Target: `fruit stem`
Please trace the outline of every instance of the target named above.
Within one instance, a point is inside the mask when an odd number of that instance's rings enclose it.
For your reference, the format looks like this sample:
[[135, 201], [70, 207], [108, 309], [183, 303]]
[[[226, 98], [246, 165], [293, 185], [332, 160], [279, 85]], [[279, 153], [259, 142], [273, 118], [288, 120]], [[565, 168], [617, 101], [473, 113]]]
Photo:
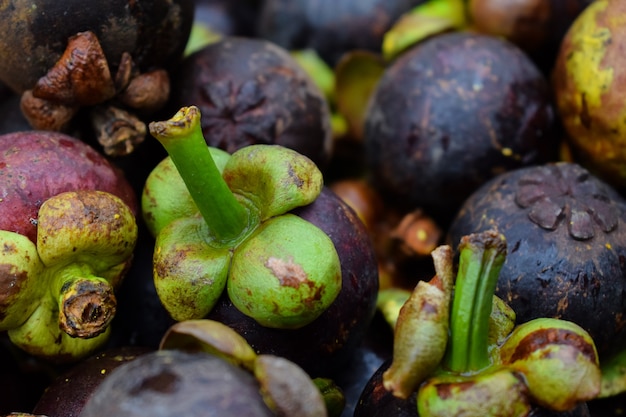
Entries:
[[51, 290], [54, 297], [58, 300], [59, 316], [59, 328], [72, 337], [87, 338], [92, 338], [104, 332], [115, 315], [117, 305], [113, 288], [109, 282], [103, 278], [93, 275], [92, 270], [85, 265], [71, 264], [52, 272], [55, 276]]
[[188, 190], [205, 221], [215, 242], [219, 244], [226, 244], [238, 240], [249, 227], [250, 219], [250, 213], [236, 198], [224, 180], [213, 159], [203, 136], [200, 124], [200, 110], [194, 106], [181, 108], [170, 120], [150, 123], [149, 128], [150, 132], [165, 148], [185, 183]]
[[506, 257], [506, 241], [504, 236], [494, 231], [488, 231], [463, 237], [459, 246], [460, 253], [459, 266], [456, 281], [450, 323], [450, 338], [443, 364], [446, 369], [459, 374], [476, 372], [485, 368], [491, 364], [488, 347], [489, 319], [493, 304], [493, 298], [500, 271]]

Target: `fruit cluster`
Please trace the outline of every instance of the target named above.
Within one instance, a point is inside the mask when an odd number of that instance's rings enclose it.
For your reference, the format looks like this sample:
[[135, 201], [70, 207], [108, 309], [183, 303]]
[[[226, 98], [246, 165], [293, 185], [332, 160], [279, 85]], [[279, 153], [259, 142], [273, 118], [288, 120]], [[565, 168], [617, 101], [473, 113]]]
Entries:
[[626, 171], [622, 52], [626, 44], [626, 3], [618, 0], [159, 0], [91, 2], [38, 0], [8, 2], [0, 11], [0, 189], [0, 416], [331, 416], [610, 417], [623, 414], [626, 385]]

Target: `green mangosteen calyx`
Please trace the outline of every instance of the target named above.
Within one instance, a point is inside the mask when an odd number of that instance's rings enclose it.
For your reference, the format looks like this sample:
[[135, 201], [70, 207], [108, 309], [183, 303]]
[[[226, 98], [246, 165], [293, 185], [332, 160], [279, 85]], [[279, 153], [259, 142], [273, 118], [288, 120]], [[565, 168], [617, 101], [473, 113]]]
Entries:
[[[178, 321], [203, 318], [210, 312], [225, 288], [234, 306], [266, 327], [283, 328], [297, 328], [312, 322], [334, 301], [341, 288], [341, 272], [338, 254], [328, 235], [308, 221], [288, 212], [292, 209], [312, 203], [322, 191], [323, 179], [321, 172], [311, 160], [295, 151], [278, 145], [253, 145], [242, 148], [230, 155], [207, 146], [201, 130], [199, 109], [195, 106], [183, 107], [171, 120], [149, 123], [150, 132], [167, 150], [169, 157], [150, 174], [142, 198], [142, 209], [150, 229], [156, 236], [154, 262], [155, 285], [160, 299], [173, 318]], [[183, 180], [190, 197], [168, 192]]]
[[573, 322], [550, 318], [539, 318], [514, 326], [514, 314], [494, 293], [500, 270], [505, 261], [507, 246], [504, 236], [491, 230], [462, 237], [459, 248], [460, 254], [456, 281], [453, 286], [452, 251], [449, 246], [442, 246], [433, 251], [436, 275], [428, 282], [421, 281], [400, 310], [394, 331], [394, 348], [392, 364], [383, 375], [383, 386], [395, 396], [406, 399], [417, 391], [417, 408], [419, 416], [526, 416], [534, 405], [561, 412], [571, 410], [580, 403], [596, 397], [600, 391], [601, 375], [596, 348], [590, 335]]
[[134, 214], [120, 198], [104, 191], [82, 190], [64, 192], [51, 197], [42, 204], [38, 212], [36, 244], [23, 234], [4, 230], [0, 231], [0, 265], [3, 277], [0, 281], [0, 331], [6, 331], [14, 344], [31, 354], [59, 361], [70, 361], [81, 358], [90, 353], [108, 339], [109, 325], [116, 312], [115, 290], [131, 262], [138, 232]]

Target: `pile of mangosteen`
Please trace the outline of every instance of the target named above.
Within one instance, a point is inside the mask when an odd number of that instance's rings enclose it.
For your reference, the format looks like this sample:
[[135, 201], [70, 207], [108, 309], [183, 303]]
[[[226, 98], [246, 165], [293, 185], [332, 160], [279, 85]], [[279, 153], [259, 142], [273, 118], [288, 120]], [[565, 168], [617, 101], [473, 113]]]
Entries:
[[618, 0], [150, 0], [76, 1], [8, 0], [0, 6], [0, 236], [0, 416], [316, 416], [614, 417], [626, 413], [626, 113], [623, 94], [626, 4]]

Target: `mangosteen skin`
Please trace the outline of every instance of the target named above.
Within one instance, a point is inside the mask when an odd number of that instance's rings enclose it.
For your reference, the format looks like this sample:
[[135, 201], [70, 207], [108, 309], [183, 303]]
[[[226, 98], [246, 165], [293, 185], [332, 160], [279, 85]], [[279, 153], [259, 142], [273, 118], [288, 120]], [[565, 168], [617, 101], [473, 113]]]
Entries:
[[231, 153], [245, 146], [256, 144], [277, 144], [295, 150], [311, 159], [322, 169], [328, 164], [332, 151], [332, 131], [330, 125], [330, 109], [322, 93], [304, 70], [287, 51], [270, 42], [261, 39], [227, 36], [187, 57], [172, 77], [173, 85], [170, 102], [173, 113], [183, 106], [195, 105], [200, 109], [202, 130], [208, 145], [219, 148]]
[[92, 189], [109, 192], [119, 197], [137, 214], [138, 208], [137, 197], [130, 183], [126, 178], [124, 172], [92, 147], [75, 137], [58, 132], [35, 130], [26, 130], [0, 135], [0, 191], [2, 215], [0, 219], [0, 229], [18, 233], [28, 237], [31, 241], [36, 242], [38, 211], [44, 201], [62, 192], [87, 189]]
[[383, 386], [383, 373], [388, 369], [391, 364], [391, 359], [388, 359], [375, 371], [367, 383], [362, 392], [354, 412], [354, 417], [384, 417], [388, 416], [401, 417], [417, 417], [417, 392], [414, 393], [405, 400], [396, 397]]
[[262, 5], [258, 22], [257, 36], [267, 39], [289, 50], [313, 48], [329, 65], [334, 66], [346, 52], [358, 49], [380, 52], [384, 34], [403, 13], [424, 2], [424, 0], [349, 0], [345, 1], [325, 0], [265, 0]]
[[93, 31], [99, 40], [110, 67], [116, 69], [124, 52], [130, 53], [135, 64], [143, 71], [154, 67], [163, 68], [173, 65], [180, 60], [190, 33], [193, 20], [194, 0], [111, 0], [104, 2], [89, 2], [89, 7], [81, 0], [11, 0], [3, 5], [0, 29], [3, 35], [0, 39], [0, 79], [18, 94], [31, 88], [58, 60], [64, 52], [69, 37], [84, 31]]
[[480, 232], [494, 227], [506, 237], [508, 247], [506, 260], [501, 270], [496, 293], [514, 309], [519, 323], [540, 317], [553, 317], [573, 321], [588, 331], [594, 340], [601, 362], [626, 346], [626, 330], [624, 319], [626, 308], [626, 200], [610, 186], [576, 163], [559, 162], [522, 168], [502, 174], [486, 183], [471, 195], [463, 205], [448, 230], [447, 241], [455, 248], [463, 235]]
[[310, 205], [298, 209], [292, 212], [312, 223], [328, 234], [336, 249], [341, 263], [342, 281], [342, 288], [338, 296], [328, 309], [312, 323], [298, 329], [276, 329], [264, 327], [251, 318], [240, 312], [232, 303], [225, 292], [207, 318], [224, 323], [241, 334], [256, 351], [283, 357], [296, 363], [313, 377], [329, 377], [345, 365], [364, 338], [376, 311], [376, 297], [378, 289], [378, 271], [373, 247], [367, 231], [365, 227], [353, 210], [331, 191], [325, 187], [319, 197]]
[[516, 168], [553, 159], [557, 148], [556, 138], [551, 136], [554, 125], [555, 113], [547, 81], [532, 61], [518, 47], [500, 38], [466, 32], [454, 32], [434, 36], [418, 44], [403, 54], [386, 69], [372, 96], [365, 116], [364, 139], [366, 158], [374, 184], [391, 198], [410, 208], [421, 207], [445, 225], [470, 193], [487, 180], [500, 173]]
[[115, 369], [98, 387], [81, 412], [80, 417], [99, 417], [106, 416], [129, 417], [168, 417], [172, 416], [203, 417], [213, 416], [234, 417], [247, 416], [251, 417], [274, 416], [264, 403], [259, 390], [259, 386], [252, 374], [216, 356], [204, 353], [191, 353], [175, 350], [162, 350], [143, 355]]
[[125, 346], [106, 350], [84, 360], [57, 376], [45, 390], [33, 409], [34, 414], [50, 417], [78, 417], [94, 391], [112, 371], [123, 364], [133, 360], [141, 355], [151, 352], [149, 348]]

